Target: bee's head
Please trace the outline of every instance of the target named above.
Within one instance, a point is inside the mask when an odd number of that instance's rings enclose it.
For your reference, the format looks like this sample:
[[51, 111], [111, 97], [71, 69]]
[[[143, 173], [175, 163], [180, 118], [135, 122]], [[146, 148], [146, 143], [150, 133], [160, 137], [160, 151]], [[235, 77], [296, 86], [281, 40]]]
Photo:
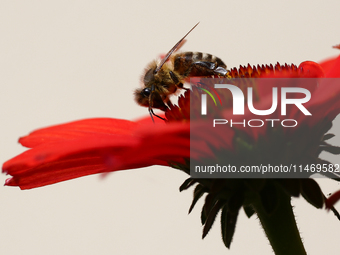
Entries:
[[164, 111], [167, 108], [163, 101], [163, 100], [160, 95], [157, 91], [152, 91], [152, 89], [148, 87], [144, 88], [138, 89], [136, 89], [134, 93], [135, 99], [135, 101], [140, 105], [146, 107], [150, 107], [160, 109]]
[[152, 108], [160, 109], [164, 111], [168, 108], [164, 102], [168, 102], [170, 94], [175, 92], [177, 88], [171, 75], [171, 67], [169, 73], [169, 67], [165, 64], [169, 59], [172, 53], [180, 47], [182, 43], [185, 38], [198, 24], [198, 22], [162, 59], [158, 66], [155, 61], [150, 64], [146, 69], [144, 76], [143, 75], [142, 80], [144, 87], [139, 89], [136, 89], [134, 93], [135, 100], [138, 104], [142, 106], [149, 107], [149, 111], [152, 119], [153, 115], [161, 118], [153, 113]]

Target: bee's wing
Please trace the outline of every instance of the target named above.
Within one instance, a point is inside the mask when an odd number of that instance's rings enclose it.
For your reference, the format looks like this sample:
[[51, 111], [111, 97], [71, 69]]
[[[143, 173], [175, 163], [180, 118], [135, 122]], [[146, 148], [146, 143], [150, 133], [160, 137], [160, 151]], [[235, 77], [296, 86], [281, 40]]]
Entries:
[[199, 22], [182, 38], [173, 48], [172, 48], [162, 60], [159, 65], [155, 70], [154, 72], [157, 73], [161, 68], [164, 64], [169, 58], [174, 51], [176, 51], [176, 49], [181, 47], [182, 46], [182, 42], [184, 43], [183, 41], [186, 37], [199, 23]]

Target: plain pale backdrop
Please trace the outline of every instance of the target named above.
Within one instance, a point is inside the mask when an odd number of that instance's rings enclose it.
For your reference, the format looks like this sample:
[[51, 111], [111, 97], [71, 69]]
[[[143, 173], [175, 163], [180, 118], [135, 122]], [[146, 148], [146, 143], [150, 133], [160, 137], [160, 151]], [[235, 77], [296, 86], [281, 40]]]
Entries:
[[[189, 36], [182, 50], [207, 52], [219, 56], [230, 67], [247, 64], [292, 63], [298, 64], [306, 60], [319, 61], [340, 53], [330, 47], [340, 43], [340, 1], [201, 1], [162, 1], [158, 0], [134, 1], [116, 1], [62, 0], [56, 1], [2, 0], [0, 4], [0, 120], [0, 159], [1, 163], [25, 150], [17, 142], [18, 138], [37, 128], [90, 117], [110, 117], [134, 119], [147, 114], [147, 110], [135, 104], [132, 94], [134, 89], [140, 85], [140, 77], [145, 66], [160, 54], [165, 53], [199, 20], [199, 25]], [[253, 254], [270, 255], [272, 251], [256, 217], [249, 219], [241, 212], [232, 244], [229, 252], [221, 242], [219, 221], [215, 224], [205, 240], [201, 240], [202, 229], [199, 218], [202, 201], [190, 215], [186, 215], [193, 195], [191, 190], [179, 194], [178, 188], [187, 176], [181, 172], [163, 167], [151, 167], [143, 169], [113, 173], [103, 179], [98, 176], [90, 176], [45, 187], [26, 191], [11, 187], [0, 187], [0, 254], [20, 255], [93, 254], [161, 254], [165, 255], [180, 254]], [[334, 255], [339, 254], [340, 223], [331, 213], [315, 209], [303, 199], [293, 199], [299, 228], [309, 255], [327, 254]], [[327, 180], [318, 180], [326, 194], [340, 189], [340, 184]], [[325, 157], [335, 163], [340, 163], [339, 157]], [[340, 125], [338, 120], [333, 132], [339, 134]], [[340, 144], [339, 138], [334, 138], [332, 144]], [[7, 176], [1, 175], [3, 184]]]

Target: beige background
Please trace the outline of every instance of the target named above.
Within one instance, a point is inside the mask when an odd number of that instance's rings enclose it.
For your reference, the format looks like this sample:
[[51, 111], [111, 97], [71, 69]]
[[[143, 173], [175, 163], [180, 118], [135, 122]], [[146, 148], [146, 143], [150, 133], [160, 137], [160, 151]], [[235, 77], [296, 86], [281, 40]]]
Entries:
[[[339, 53], [330, 46], [340, 43], [339, 1], [207, 1], [165, 1], [155, 0], [118, 2], [114, 1], [65, 0], [53, 1], [1, 0], [0, 5], [0, 117], [1, 121], [0, 144], [0, 161], [2, 162], [25, 150], [17, 144], [17, 138], [37, 128], [89, 117], [113, 117], [133, 119], [147, 114], [147, 110], [136, 105], [131, 94], [138, 84], [145, 65], [161, 53], [166, 53], [197, 21], [201, 22], [188, 38], [183, 50], [208, 52], [219, 56], [231, 67], [249, 63], [254, 64], [285, 62], [298, 64], [305, 60], [319, 61]], [[187, 176], [174, 170], [161, 167], [150, 168], [115, 173], [102, 180], [99, 176], [91, 176], [29, 191], [22, 191], [18, 188], [0, 187], [0, 254], [20, 255], [24, 254], [45, 255], [64, 254], [170, 254], [273, 254], [256, 217], [249, 219], [241, 212], [230, 252], [223, 246], [220, 236], [220, 226], [216, 223], [208, 236], [202, 242], [199, 215], [201, 202], [189, 217], [187, 211], [191, 202], [192, 190], [179, 194], [178, 187]], [[331, 213], [315, 209], [302, 199], [294, 199], [295, 212], [308, 254], [339, 254], [340, 223]], [[325, 180], [319, 180], [326, 194], [340, 188], [337, 183]], [[332, 157], [333, 163], [340, 163], [339, 157]], [[339, 132], [339, 121], [333, 132]], [[6, 177], [2, 174], [0, 182], [3, 183]]]

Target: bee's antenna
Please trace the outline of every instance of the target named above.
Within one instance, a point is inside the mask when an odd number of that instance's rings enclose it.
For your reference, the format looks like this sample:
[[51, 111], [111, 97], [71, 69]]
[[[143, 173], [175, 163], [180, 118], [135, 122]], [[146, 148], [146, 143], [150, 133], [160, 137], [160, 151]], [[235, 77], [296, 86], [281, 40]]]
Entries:
[[186, 37], [199, 23], [199, 22], [182, 38], [173, 48], [172, 48], [162, 60], [159, 65], [155, 70], [154, 73], [157, 73], [161, 68], [164, 64], [169, 58], [171, 55], [177, 48]]

